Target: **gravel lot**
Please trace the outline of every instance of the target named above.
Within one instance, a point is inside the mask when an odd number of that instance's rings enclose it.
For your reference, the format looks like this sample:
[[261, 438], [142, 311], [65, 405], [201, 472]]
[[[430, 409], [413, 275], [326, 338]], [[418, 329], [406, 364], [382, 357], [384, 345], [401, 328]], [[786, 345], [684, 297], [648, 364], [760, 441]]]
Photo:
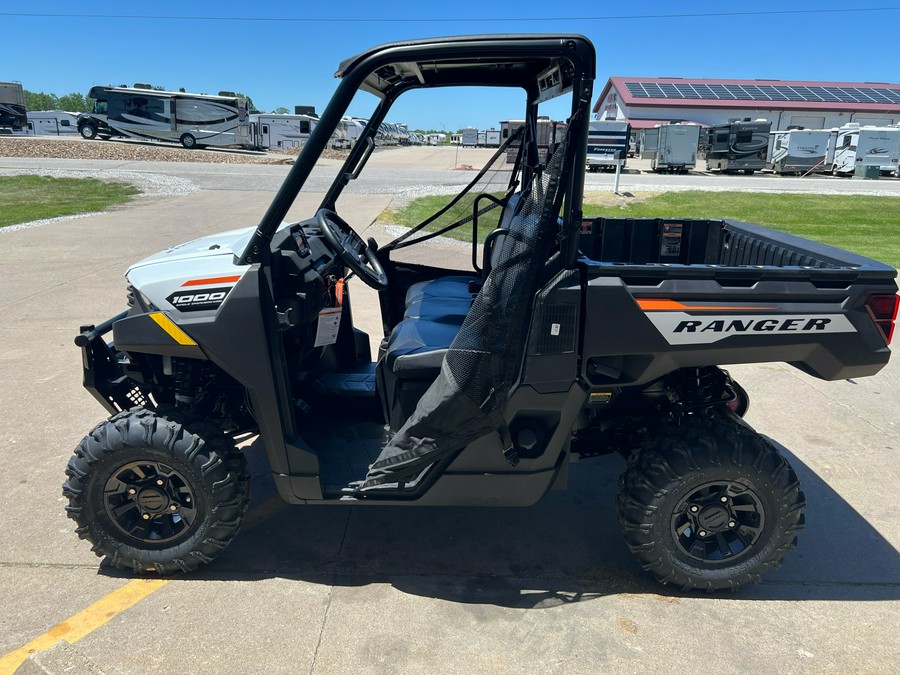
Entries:
[[[42, 157], [96, 160], [191, 162], [238, 164], [279, 164], [292, 163], [297, 152], [286, 152], [282, 154], [233, 149], [217, 149], [189, 150], [174, 145], [117, 140], [104, 141], [100, 140], [86, 141], [79, 138], [67, 139], [32, 137], [0, 137], [0, 157], [38, 158]], [[326, 151], [325, 158], [342, 158], [346, 154], [336, 151]]]

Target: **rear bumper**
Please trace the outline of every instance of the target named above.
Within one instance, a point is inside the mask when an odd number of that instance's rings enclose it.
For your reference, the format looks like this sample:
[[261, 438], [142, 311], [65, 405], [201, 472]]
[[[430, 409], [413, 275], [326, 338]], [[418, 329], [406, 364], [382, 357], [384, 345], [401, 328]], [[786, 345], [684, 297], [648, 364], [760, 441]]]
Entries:
[[114, 323], [128, 316], [127, 310], [95, 326], [93, 325], [82, 326], [79, 334], [75, 338], [74, 343], [82, 350], [83, 378], [83, 386], [112, 414], [146, 403], [146, 397], [135, 381], [126, 375], [123, 369], [119, 354], [112, 343], [107, 343], [102, 337], [111, 331]]

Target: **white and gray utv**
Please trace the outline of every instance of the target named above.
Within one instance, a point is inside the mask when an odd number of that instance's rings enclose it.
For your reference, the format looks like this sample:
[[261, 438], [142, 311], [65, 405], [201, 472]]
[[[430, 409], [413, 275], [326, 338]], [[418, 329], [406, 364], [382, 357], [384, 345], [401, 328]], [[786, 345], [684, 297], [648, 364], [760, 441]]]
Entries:
[[[238, 534], [251, 488], [246, 461], [234, 441], [257, 436], [280, 496], [289, 503], [346, 506], [532, 505], [551, 489], [563, 489], [574, 460], [617, 452], [628, 458], [617, 506], [625, 538], [641, 565], [666, 584], [714, 590], [756, 581], [795, 545], [805, 501], [794, 472], [775, 447], [742, 420], [748, 396], [719, 365], [783, 360], [823, 380], [874, 375], [887, 361], [897, 307], [896, 270], [873, 260], [746, 223], [723, 220], [585, 218], [581, 207], [596, 56], [592, 43], [577, 34], [454, 37], [389, 43], [342, 62], [337, 90], [259, 225], [177, 245], [128, 269], [128, 309], [100, 324], [83, 326], [75, 341], [82, 349], [85, 386], [110, 413], [81, 441], [68, 465], [64, 493], [78, 533], [115, 566], [164, 575], [194, 570], [216, 557]], [[362, 171], [393, 102], [411, 90], [452, 87], [512, 87], [523, 95], [524, 119], [465, 188], [432, 216], [389, 243], [366, 242], [340, 213], [339, 197]], [[316, 212], [300, 222], [283, 222], [360, 89], [378, 102]], [[462, 271], [410, 262], [417, 245], [453, 230], [472, 233], [471, 269]], [[377, 290], [383, 327], [376, 354], [353, 320], [361, 283]], [[568, 96], [568, 118], [549, 141], [539, 138], [542, 105]]]

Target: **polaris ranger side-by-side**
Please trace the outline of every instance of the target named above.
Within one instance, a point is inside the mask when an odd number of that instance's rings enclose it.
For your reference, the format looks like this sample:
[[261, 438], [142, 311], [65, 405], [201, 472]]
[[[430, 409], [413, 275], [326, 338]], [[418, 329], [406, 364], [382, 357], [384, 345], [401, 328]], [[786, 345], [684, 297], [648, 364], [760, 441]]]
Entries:
[[[775, 448], [742, 420], [748, 396], [720, 365], [781, 360], [824, 380], [876, 374], [888, 361], [898, 299], [894, 269], [863, 257], [749, 224], [720, 220], [583, 218], [582, 198], [595, 61], [594, 45], [579, 35], [458, 36], [393, 43], [371, 49], [341, 63], [337, 90], [259, 226], [201, 238], [151, 256], [128, 269], [128, 308], [116, 317], [82, 328], [75, 342], [82, 349], [85, 386], [112, 415], [83, 438], [68, 465], [64, 491], [79, 534], [118, 567], [159, 574], [186, 573], [213, 559], [237, 534], [248, 503], [250, 477], [234, 438], [260, 437], [279, 493], [288, 502], [354, 506], [481, 505], [526, 506], [565, 484], [572, 460], [617, 452], [629, 459], [617, 504], [627, 543], [642, 566], [666, 584], [714, 590], [756, 581], [795, 545], [805, 501], [794, 472]], [[374, 146], [374, 137], [396, 99], [412, 90], [451, 86], [516, 87], [525, 94], [525, 122], [498, 147], [504, 181], [482, 189], [483, 170], [450, 204], [466, 205], [462, 216], [448, 206], [389, 244], [365, 241], [339, 213], [339, 197], [362, 170]], [[315, 214], [301, 222], [282, 222], [359, 89], [375, 97], [378, 105]], [[472, 269], [466, 272], [414, 264], [396, 252], [454, 228], [472, 232]], [[352, 287], [358, 280], [378, 290], [384, 335], [373, 360], [368, 336], [353, 325]], [[564, 95], [572, 99], [567, 124], [545, 153], [538, 148], [538, 117], [541, 104]], [[510, 145], [518, 147], [511, 167], [504, 163]], [[484, 239], [475, 235], [488, 222], [494, 225]]]

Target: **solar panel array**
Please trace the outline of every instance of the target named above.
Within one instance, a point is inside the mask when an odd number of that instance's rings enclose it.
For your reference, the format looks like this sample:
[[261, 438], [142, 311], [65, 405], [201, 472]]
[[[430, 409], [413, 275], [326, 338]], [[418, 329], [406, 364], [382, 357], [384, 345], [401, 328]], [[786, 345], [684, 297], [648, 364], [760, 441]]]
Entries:
[[632, 96], [636, 98], [737, 101], [790, 101], [794, 102], [831, 103], [900, 104], [900, 88], [855, 86], [808, 86], [780, 84], [776, 85], [680, 83], [648, 83], [626, 82], [625, 85]]

